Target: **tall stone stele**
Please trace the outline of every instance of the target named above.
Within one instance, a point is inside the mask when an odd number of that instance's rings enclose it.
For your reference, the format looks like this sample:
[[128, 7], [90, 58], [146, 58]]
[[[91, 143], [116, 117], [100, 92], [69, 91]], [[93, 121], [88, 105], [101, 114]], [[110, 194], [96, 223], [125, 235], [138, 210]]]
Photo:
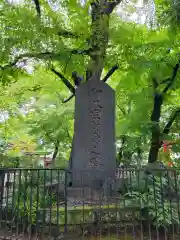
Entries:
[[76, 91], [75, 106], [74, 138], [73, 139], [70, 166], [72, 173], [72, 187], [85, 186], [92, 186], [92, 184], [102, 183], [103, 184], [107, 179], [114, 178], [115, 174], [116, 164], [115, 135], [115, 92], [109, 85], [102, 81], [99, 81], [95, 79], [91, 79], [91, 80], [80, 85]]

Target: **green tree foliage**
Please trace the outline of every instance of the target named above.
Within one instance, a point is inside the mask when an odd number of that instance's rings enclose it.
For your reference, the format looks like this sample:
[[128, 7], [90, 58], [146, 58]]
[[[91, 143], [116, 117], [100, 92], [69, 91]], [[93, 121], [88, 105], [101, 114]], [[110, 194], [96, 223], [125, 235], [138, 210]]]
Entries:
[[[173, 71], [179, 60], [179, 42], [180, 38], [178, 25], [177, 8], [173, 5], [161, 0], [156, 1], [156, 25], [153, 29], [144, 24], [138, 24], [121, 19], [117, 10], [121, 5], [120, 1], [114, 1], [103, 0], [100, 6], [97, 1], [88, 1], [70, 0], [47, 2], [49, 1], [40, 1], [40, 13], [33, 1], [25, 0], [19, 3], [15, 2], [1, 1], [0, 6], [0, 18], [1, 32], [0, 45], [2, 49], [0, 53], [0, 64], [1, 92], [0, 97], [1, 115], [5, 115], [6, 120], [2, 120], [0, 125], [1, 140], [5, 142], [8, 150], [2, 151], [2, 155], [9, 155], [12, 149], [12, 142], [17, 144], [18, 139], [24, 138], [27, 151], [35, 152], [40, 150], [52, 152], [57, 165], [68, 160], [73, 136], [73, 119], [74, 103], [73, 99], [67, 103], [61, 103], [65, 98], [69, 96], [70, 92], [59, 77], [50, 70], [54, 68], [73, 84], [71, 75], [74, 70], [86, 80], [95, 74], [103, 77], [112, 66], [118, 64], [119, 68], [110, 78], [108, 84], [116, 90], [117, 101], [116, 122], [117, 156], [118, 163], [122, 162], [128, 164], [154, 162], [158, 161], [158, 156], [153, 157], [150, 148], [154, 143], [153, 133], [158, 127], [158, 138], [156, 142], [157, 154], [162, 145], [161, 141], [165, 139], [174, 140], [179, 138], [179, 113], [174, 119], [167, 134], [163, 134], [164, 129], [172, 118], [173, 114], [179, 110], [180, 104], [180, 80], [178, 71], [169, 88], [163, 96], [163, 102], [160, 107], [160, 115], [159, 119], [152, 120], [153, 109], [155, 102], [155, 94], [163, 92], [169, 82], [164, 80], [173, 78]], [[179, 156], [179, 144], [174, 144], [173, 149], [173, 159], [176, 163]], [[157, 87], [153, 86], [153, 79], [156, 79]], [[132, 10], [128, 9], [125, 14], [129, 15]], [[21, 145], [19, 152], [23, 153]]]

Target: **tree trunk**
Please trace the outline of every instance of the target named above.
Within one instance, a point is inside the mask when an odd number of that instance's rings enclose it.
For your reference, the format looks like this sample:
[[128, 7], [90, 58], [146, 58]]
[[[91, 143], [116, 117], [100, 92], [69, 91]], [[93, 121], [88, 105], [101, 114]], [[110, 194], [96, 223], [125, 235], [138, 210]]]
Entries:
[[180, 117], [180, 109], [179, 108], [171, 115], [169, 120], [165, 126], [163, 132], [163, 134], [167, 134], [165, 135], [169, 134], [171, 128], [174, 122], [179, 115]]
[[51, 166], [54, 167], [55, 167], [55, 162], [59, 149], [59, 141], [56, 141], [58, 142], [54, 144], [55, 146], [54, 152], [52, 158]]
[[158, 157], [159, 148], [161, 147], [160, 140], [161, 142], [161, 134], [159, 122], [161, 114], [161, 109], [163, 102], [163, 95], [158, 93], [156, 93], [154, 99], [154, 104], [151, 118], [152, 124], [152, 128], [151, 143], [148, 160], [148, 163], [153, 163], [157, 161]]
[[90, 56], [90, 60], [87, 67], [86, 76], [86, 80], [95, 79], [99, 81], [103, 70], [104, 60], [108, 43], [109, 33], [109, 23], [110, 15], [114, 9], [121, 1], [122, 0], [107, 1], [109, 0], [102, 0], [98, 1], [94, 0], [91, 4], [91, 30], [92, 28], [90, 42], [91, 47], [91, 51], [89, 55]]
[[151, 119], [153, 123], [152, 130], [151, 145], [149, 153], [148, 161], [149, 163], [153, 163], [157, 161], [158, 159], [158, 155], [160, 147], [161, 149], [162, 143], [162, 136], [164, 135], [168, 135], [173, 124], [176, 118], [180, 113], [180, 110], [178, 109], [171, 115], [169, 120], [165, 126], [162, 132], [161, 132], [159, 124], [159, 122], [161, 114], [161, 109], [163, 102], [163, 97], [160, 93], [157, 98], [157, 96], [155, 96], [154, 101], [154, 106], [152, 115]]
[[156, 79], [153, 78], [154, 96], [154, 105], [152, 113], [151, 120], [153, 125], [152, 126], [151, 146], [150, 148], [148, 160], [149, 163], [153, 163], [157, 161], [158, 159], [158, 153], [160, 148], [162, 144], [162, 140], [161, 137], [162, 134], [167, 132], [168, 133], [172, 124], [176, 117], [179, 112], [179, 110], [178, 110], [166, 126], [164, 130], [161, 135], [160, 127], [159, 123], [161, 115], [161, 108], [163, 103], [164, 97], [164, 96], [169, 90], [173, 84], [177, 75], [179, 67], [180, 67], [180, 58], [173, 68], [172, 75], [171, 77], [164, 80], [160, 83], [166, 83], [166, 85], [164, 89], [161, 93], [158, 93], [157, 89], [159, 85]]
[[138, 166], [141, 166], [142, 164], [143, 159], [142, 156], [142, 150], [139, 146], [137, 149], [137, 162]]
[[121, 138], [121, 146], [118, 153], [118, 160], [117, 158], [118, 162], [118, 167], [121, 162], [122, 164], [123, 159], [123, 152], [125, 145], [126, 140], [126, 136], [124, 134]]

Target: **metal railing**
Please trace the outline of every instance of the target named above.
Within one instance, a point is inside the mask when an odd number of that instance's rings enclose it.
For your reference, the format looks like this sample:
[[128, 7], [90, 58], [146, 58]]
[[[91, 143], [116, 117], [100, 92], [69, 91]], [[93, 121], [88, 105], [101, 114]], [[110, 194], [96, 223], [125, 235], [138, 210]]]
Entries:
[[[88, 171], [90, 176], [89, 181], [84, 184], [84, 180], [87, 175], [87, 171], [79, 172], [76, 173], [81, 181], [79, 185], [74, 184], [74, 180], [71, 176], [71, 172], [64, 169], [0, 169], [0, 239], [26, 239], [26, 237], [31, 239], [45, 239], [52, 236], [55, 240], [71, 235], [73, 240], [75, 237], [104, 236], [108, 235], [116, 236], [123, 239], [169, 239], [176, 239], [176, 236], [180, 236], [180, 171], [177, 169], [157, 169], [151, 170], [131, 168], [133, 169], [117, 169], [116, 173], [111, 174], [111, 179], [109, 172], [103, 172], [95, 174], [95, 170]], [[94, 183], [94, 176], [103, 176], [109, 176], [102, 181], [96, 178]]]

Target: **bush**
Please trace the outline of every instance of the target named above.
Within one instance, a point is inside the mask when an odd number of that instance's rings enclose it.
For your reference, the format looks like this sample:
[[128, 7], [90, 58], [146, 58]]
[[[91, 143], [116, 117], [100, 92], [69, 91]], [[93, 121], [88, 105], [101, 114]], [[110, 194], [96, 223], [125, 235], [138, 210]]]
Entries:
[[138, 175], [136, 178], [132, 179], [131, 178], [132, 184], [128, 186], [128, 192], [123, 196], [129, 199], [134, 200], [135, 205], [139, 207], [140, 211], [137, 217], [139, 220], [149, 221], [148, 222], [158, 227], [162, 226], [167, 228], [169, 226], [173, 224], [179, 224], [179, 217], [177, 209], [177, 202], [178, 201], [174, 202], [167, 198], [166, 194], [173, 184], [169, 184], [169, 179], [166, 177], [150, 175]]
[[46, 221], [46, 210], [52, 206], [57, 204], [56, 195], [46, 188], [46, 184], [50, 176], [46, 176], [43, 169], [38, 175], [37, 171], [25, 171], [20, 174], [22, 175], [16, 175], [15, 183], [14, 184], [13, 189], [11, 189], [11, 194], [9, 194], [6, 203], [6, 207], [4, 211], [9, 212], [9, 220], [16, 228], [18, 224], [23, 225], [23, 228], [27, 229], [29, 225], [37, 224], [37, 222], [42, 222]]

